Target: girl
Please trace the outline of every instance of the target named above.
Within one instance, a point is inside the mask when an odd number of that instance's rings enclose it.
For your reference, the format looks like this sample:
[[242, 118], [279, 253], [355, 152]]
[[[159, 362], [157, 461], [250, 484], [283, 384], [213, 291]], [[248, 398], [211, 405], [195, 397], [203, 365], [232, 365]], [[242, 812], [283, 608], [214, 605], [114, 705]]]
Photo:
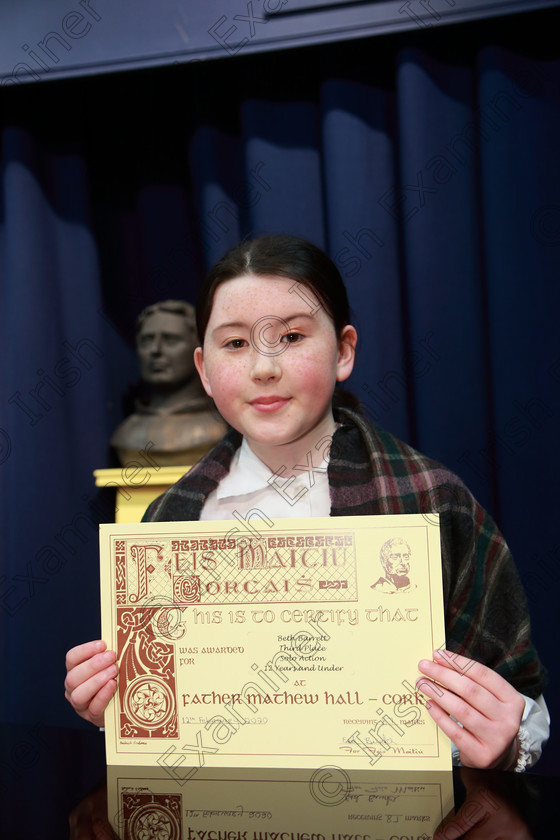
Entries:
[[[199, 297], [196, 320], [201, 343], [193, 357], [204, 387], [231, 428], [221, 442], [175, 485], [153, 502], [143, 518], [148, 521], [227, 519], [257, 510], [274, 517], [440, 512], [447, 648], [420, 662], [418, 687], [426, 696], [430, 715], [453, 742], [455, 759], [467, 766], [523, 770], [537, 759], [548, 734], [548, 713], [541, 695], [546, 676], [531, 643], [525, 600], [511, 555], [495, 525], [456, 476], [371, 423], [361, 414], [358, 402], [335, 387], [352, 372], [358, 337], [351, 323], [346, 291], [336, 265], [315, 246], [291, 236], [267, 236], [243, 243], [225, 255], [208, 275]], [[99, 641], [75, 647], [67, 655], [66, 697], [81, 716], [102, 726], [104, 710], [116, 688], [115, 654]]]

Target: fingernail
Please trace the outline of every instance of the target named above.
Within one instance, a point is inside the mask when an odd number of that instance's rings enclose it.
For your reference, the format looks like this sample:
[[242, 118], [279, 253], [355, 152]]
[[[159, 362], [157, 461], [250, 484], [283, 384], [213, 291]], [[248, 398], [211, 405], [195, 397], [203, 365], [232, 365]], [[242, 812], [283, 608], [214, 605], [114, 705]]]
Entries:
[[104, 654], [103, 658], [103, 662], [107, 663], [111, 663], [114, 661], [115, 657], [114, 652], [109, 651]]

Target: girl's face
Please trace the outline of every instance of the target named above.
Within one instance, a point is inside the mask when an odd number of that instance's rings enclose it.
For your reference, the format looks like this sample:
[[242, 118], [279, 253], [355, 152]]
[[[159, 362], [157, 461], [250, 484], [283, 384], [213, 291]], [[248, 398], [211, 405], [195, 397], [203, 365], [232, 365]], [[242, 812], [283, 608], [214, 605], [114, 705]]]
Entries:
[[277, 447], [285, 446], [305, 453], [334, 431], [331, 401], [336, 381], [344, 381], [352, 371], [357, 336], [353, 326], [346, 326], [338, 339], [332, 320], [311, 291], [295, 281], [281, 277], [260, 277], [248, 274], [222, 283], [216, 291], [203, 345], [195, 350], [195, 363], [206, 391], [214, 400], [219, 411], [229, 424], [242, 433], [257, 456], [270, 466], [279, 459]]

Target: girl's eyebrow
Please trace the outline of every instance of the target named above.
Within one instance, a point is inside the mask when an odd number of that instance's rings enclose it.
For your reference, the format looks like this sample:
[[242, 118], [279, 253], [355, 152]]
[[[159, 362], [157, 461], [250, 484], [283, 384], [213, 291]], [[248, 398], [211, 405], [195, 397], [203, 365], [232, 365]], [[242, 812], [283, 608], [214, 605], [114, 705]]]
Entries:
[[[289, 325], [293, 321], [304, 318], [310, 320], [314, 320], [314, 315], [308, 312], [299, 312], [283, 317], [276, 315], [263, 316], [265, 318], [269, 317], [271, 320], [284, 322]], [[247, 328], [253, 325], [248, 323], [250, 322], [238, 321], [219, 323], [212, 331], [213, 335], [224, 329], [230, 329]], [[263, 321], [263, 317], [256, 320], [259, 321]]]
[[220, 324], [213, 329], [212, 334], [214, 334], [224, 329], [237, 328], [242, 328], [247, 325], [243, 322], [225, 322], [227, 323]]

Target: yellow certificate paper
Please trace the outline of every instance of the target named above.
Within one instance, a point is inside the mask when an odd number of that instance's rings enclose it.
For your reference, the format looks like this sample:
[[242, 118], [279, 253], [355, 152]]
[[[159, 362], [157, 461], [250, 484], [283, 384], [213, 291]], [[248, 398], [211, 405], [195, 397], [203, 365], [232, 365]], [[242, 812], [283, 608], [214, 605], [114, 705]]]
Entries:
[[351, 769], [445, 770], [450, 768], [450, 743], [432, 721], [415, 686], [418, 661], [445, 643], [438, 516], [414, 515], [295, 519], [260, 522], [244, 520], [241, 527], [231, 522], [186, 522], [101, 525], [102, 636], [118, 654], [118, 690], [106, 713], [107, 763], [169, 766], [194, 773], [198, 767], [313, 768], [328, 765]]

